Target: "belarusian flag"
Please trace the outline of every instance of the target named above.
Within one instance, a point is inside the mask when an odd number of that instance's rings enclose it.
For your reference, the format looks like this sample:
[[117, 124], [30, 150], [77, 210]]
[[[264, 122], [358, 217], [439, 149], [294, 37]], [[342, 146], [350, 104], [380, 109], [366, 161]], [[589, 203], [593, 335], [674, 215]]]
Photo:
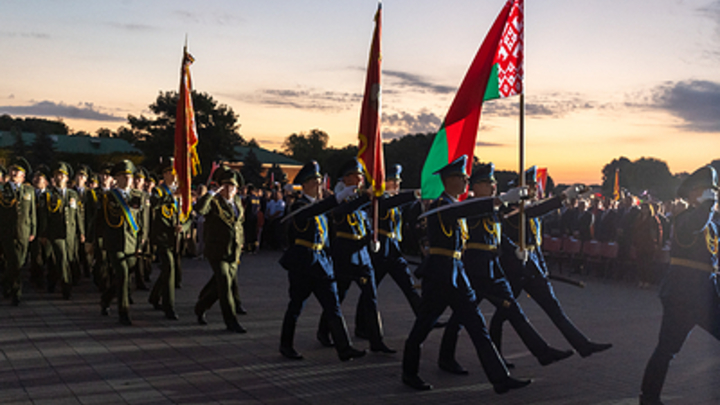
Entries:
[[198, 137], [192, 100], [192, 86], [189, 66], [194, 62], [194, 58], [187, 52], [187, 45], [183, 50], [183, 59], [181, 67], [181, 79], [176, 114], [174, 147], [174, 167], [177, 177], [178, 186], [181, 196], [180, 217], [183, 222], [187, 219], [192, 209], [191, 188], [191, 181], [193, 176], [197, 175], [200, 169], [200, 163], [196, 148], [198, 141]]
[[467, 172], [471, 172], [478, 129], [483, 101], [512, 96], [523, 92], [523, 0], [508, 0], [491, 28], [473, 61], [461, 85], [440, 129], [436, 135], [422, 170], [422, 197], [433, 199], [439, 197], [443, 190], [441, 179], [432, 173], [463, 155], [468, 155]]

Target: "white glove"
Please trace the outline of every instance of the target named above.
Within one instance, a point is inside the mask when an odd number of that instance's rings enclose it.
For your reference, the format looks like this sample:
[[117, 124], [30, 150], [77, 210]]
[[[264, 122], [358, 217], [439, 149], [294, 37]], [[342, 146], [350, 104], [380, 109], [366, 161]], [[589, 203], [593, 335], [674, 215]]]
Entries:
[[498, 199], [505, 204], [509, 204], [518, 202], [522, 199], [527, 198], [528, 194], [528, 189], [527, 185], [522, 187], [518, 187], [512, 188], [505, 193], [501, 194]]
[[379, 252], [381, 245], [379, 241], [371, 241], [371, 246], [370, 246], [373, 253], [375, 253]]
[[[340, 203], [342, 202], [351, 196], [355, 194], [357, 187], [358, 186], [346, 186], [337, 191], [335, 195], [337, 202]], [[336, 190], [340, 189], [336, 187]]]
[[569, 186], [563, 193], [566, 197], [568, 199], [572, 199], [577, 198], [577, 197], [583, 190], [583, 186], [579, 185], [575, 185]]
[[528, 251], [518, 246], [515, 251], [515, 254], [519, 261], [520, 260], [524, 264], [527, 262], [528, 258]]
[[697, 198], [698, 203], [702, 203], [706, 201], [717, 201], [718, 198], [717, 191], [712, 189], [706, 189], [701, 196]]

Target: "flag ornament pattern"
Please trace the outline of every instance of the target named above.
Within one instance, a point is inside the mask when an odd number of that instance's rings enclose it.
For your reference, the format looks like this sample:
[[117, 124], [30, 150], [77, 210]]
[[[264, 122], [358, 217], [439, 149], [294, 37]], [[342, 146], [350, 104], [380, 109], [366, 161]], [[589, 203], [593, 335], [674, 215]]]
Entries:
[[421, 178], [423, 198], [435, 199], [444, 191], [441, 179], [433, 173], [463, 155], [468, 155], [467, 172], [471, 173], [483, 101], [512, 96], [523, 92], [523, 0], [508, 0], [487, 35], [470, 66], [440, 129], [436, 135], [423, 167]]
[[177, 176], [178, 186], [181, 197], [180, 217], [182, 221], [187, 219], [192, 208], [191, 191], [191, 185], [192, 177], [197, 175], [200, 171], [200, 163], [197, 151], [198, 137], [192, 100], [192, 84], [189, 66], [194, 62], [194, 58], [187, 52], [187, 46], [183, 50], [183, 59], [181, 67], [181, 79], [176, 113], [175, 132], [174, 168]]
[[381, 22], [382, 10], [381, 3], [379, 3], [375, 19], [375, 26], [369, 58], [365, 89], [360, 117], [358, 159], [362, 165], [372, 191], [378, 197], [384, 193], [385, 186], [383, 148], [380, 131], [380, 118], [382, 101], [381, 96]]

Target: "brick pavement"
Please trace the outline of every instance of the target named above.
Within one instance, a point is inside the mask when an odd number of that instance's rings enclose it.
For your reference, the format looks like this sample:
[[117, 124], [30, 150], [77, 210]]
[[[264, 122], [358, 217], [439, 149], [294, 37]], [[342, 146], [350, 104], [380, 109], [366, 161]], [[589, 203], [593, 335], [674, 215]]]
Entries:
[[[180, 321], [169, 321], [147, 303], [147, 291], [134, 291], [133, 327], [122, 327], [115, 316], [100, 317], [99, 295], [87, 279], [76, 289], [72, 301], [63, 301], [58, 293], [51, 296], [27, 284], [23, 304], [15, 309], [5, 300], [0, 305], [0, 398], [1, 404], [169, 404], [454, 404], [482, 402], [496, 404], [572, 404], [615, 405], [635, 404], [643, 369], [657, 338], [661, 309], [655, 291], [639, 290], [628, 285], [589, 278], [586, 290], [555, 282], [556, 291], [569, 315], [584, 332], [594, 340], [614, 342], [614, 349], [582, 360], [579, 356], [541, 368], [507, 324], [503, 350], [516, 365], [514, 376], [534, 378], [532, 386], [500, 396], [493, 393], [465, 333], [458, 344], [458, 360], [471, 371], [469, 376], [452, 376], [435, 367], [441, 332], [434, 331], [424, 346], [420, 375], [436, 387], [430, 392], [416, 392], [400, 384], [400, 355], [369, 354], [364, 358], [345, 363], [340, 362], [332, 349], [323, 348], [314, 338], [321, 307], [311, 297], [297, 327], [296, 348], [306, 356], [304, 361], [285, 360], [277, 353], [281, 320], [287, 300], [287, 275], [277, 264], [278, 252], [265, 252], [245, 257], [239, 273], [243, 304], [250, 313], [239, 319], [249, 331], [245, 336], [225, 332], [218, 305], [208, 312], [209, 326], [197, 326], [192, 310], [197, 293], [212, 273], [206, 262], [184, 259], [184, 288], [176, 293]], [[696, 329], [671, 367], [664, 393], [666, 404], [719, 404], [720, 386], [714, 378], [720, 374], [720, 344], [704, 331]], [[379, 296], [387, 344], [400, 350], [413, 322], [412, 313], [399, 290], [388, 277], [381, 286]], [[569, 347], [538, 307], [525, 297], [520, 301], [533, 323], [551, 345], [561, 348]], [[352, 288], [343, 307], [351, 332], [358, 289]], [[493, 310], [486, 302], [481, 306], [487, 317]], [[356, 346], [366, 349], [368, 342], [355, 339]]]

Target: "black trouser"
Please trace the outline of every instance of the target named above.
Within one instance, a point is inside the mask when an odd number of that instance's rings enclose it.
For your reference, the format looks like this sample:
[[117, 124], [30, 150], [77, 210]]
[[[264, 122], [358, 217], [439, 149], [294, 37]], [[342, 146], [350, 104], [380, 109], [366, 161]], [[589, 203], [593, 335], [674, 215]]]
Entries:
[[717, 298], [712, 296], [713, 293], [705, 293], [699, 292], [700, 298], [694, 297], [695, 302], [687, 303], [680, 303], [669, 300], [663, 300], [663, 314], [658, 343], [647, 364], [643, 377], [641, 391], [644, 398], [650, 400], [659, 400], [670, 362], [680, 350], [694, 326], [698, 325], [714, 336], [716, 339], [720, 340], [720, 303]]
[[441, 282], [424, 279], [422, 300], [419, 307], [418, 314], [412, 329], [405, 343], [403, 359], [403, 373], [409, 376], [418, 375], [422, 343], [423, 343], [444, 311], [448, 306], [452, 309], [453, 314], [468, 331], [482, 366], [491, 383], [497, 384], [507, 380], [509, 374], [488, 333], [484, 319], [478, 307], [473, 290], [468, 286], [461, 285], [457, 287]]
[[[374, 272], [372, 267], [362, 266], [362, 271], [358, 271], [358, 266], [352, 266], [349, 270], [347, 266], [343, 268], [343, 273], [336, 272], [338, 298], [340, 303], [342, 303], [353, 281], [357, 284], [361, 291], [358, 305], [364, 307], [365, 317], [369, 339], [372, 346], [379, 345], [382, 341], [382, 327], [377, 307], [377, 292]], [[327, 335], [330, 333], [327, 316], [324, 310], [318, 326], [318, 335]], [[354, 276], [349, 274], [363, 274], [363, 276]]]
[[[496, 311], [502, 313], [505, 318], [509, 320], [525, 345], [537, 359], [546, 355], [549, 347], [533, 326], [514, 297], [509, 284], [505, 278], [493, 279], [485, 278], [470, 272], [470, 281], [479, 299], [487, 299], [496, 307]], [[462, 327], [458, 315], [453, 313], [448, 322], [443, 335], [439, 356], [440, 361], [451, 361], [455, 359], [455, 351], [459, 333]], [[501, 347], [495, 343], [499, 352]]]
[[[548, 316], [572, 347], [581, 354], [587, 352], [589, 343], [587, 338], [573, 323], [565, 313], [555, 295], [552, 286], [547, 278], [539, 275], [532, 277], [508, 278], [512, 288], [513, 294], [516, 299], [523, 290], [529, 294]], [[501, 350], [502, 334], [503, 323], [508, 319], [508, 312], [497, 310], [492, 318], [490, 325], [490, 334], [498, 350]]]
[[292, 348], [294, 344], [294, 337], [297, 321], [307, 300], [311, 294], [315, 295], [323, 309], [323, 316], [327, 321], [337, 351], [341, 352], [352, 346], [350, 341], [338, 298], [337, 284], [334, 280], [325, 278], [318, 278], [296, 271], [288, 271], [290, 301], [284, 316], [281, 335], [281, 347]]
[[[403, 258], [386, 258], [374, 262], [376, 290], [386, 275], [390, 275], [405, 296], [412, 309], [414, 314], [417, 315], [417, 311], [420, 304], [421, 298], [420, 294], [414, 286], [414, 281], [407, 263]], [[371, 335], [368, 331], [371, 326], [372, 320], [367, 317], [366, 305], [362, 305], [360, 300], [357, 305], [355, 321], [355, 326], [356, 334]]]

